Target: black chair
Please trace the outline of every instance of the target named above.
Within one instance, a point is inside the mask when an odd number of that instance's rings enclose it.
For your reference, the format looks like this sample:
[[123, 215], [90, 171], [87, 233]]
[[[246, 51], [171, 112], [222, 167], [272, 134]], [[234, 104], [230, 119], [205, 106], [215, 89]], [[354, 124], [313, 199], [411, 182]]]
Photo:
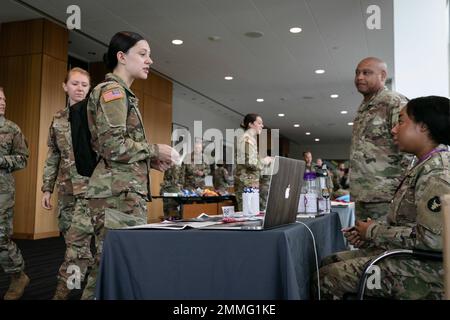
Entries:
[[[367, 263], [364, 270], [359, 282], [358, 289], [356, 297], [357, 300], [364, 300], [364, 297], [367, 279], [371, 274], [372, 267], [381, 261], [391, 257], [397, 257], [401, 256], [423, 260], [439, 261], [443, 261], [443, 254], [440, 252], [424, 251], [420, 250], [400, 249], [395, 249], [386, 251], [372, 260]], [[369, 298], [372, 299], [372, 297]]]

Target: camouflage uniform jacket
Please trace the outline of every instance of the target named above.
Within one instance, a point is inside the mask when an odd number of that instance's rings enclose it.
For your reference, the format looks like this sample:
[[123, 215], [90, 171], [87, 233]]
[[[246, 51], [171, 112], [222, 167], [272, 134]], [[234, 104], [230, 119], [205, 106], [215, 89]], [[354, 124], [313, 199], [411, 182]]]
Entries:
[[29, 154], [29, 152], [26, 140], [19, 127], [15, 123], [0, 116], [0, 193], [11, 193], [15, 192], [15, 184], [12, 172], [26, 167]]
[[256, 138], [250, 135], [247, 130], [244, 134], [238, 137], [236, 155], [236, 165], [234, 173], [234, 177], [235, 185], [238, 186], [239, 185], [251, 187], [259, 187], [259, 184], [261, 173], [264, 167], [264, 165], [259, 157]]
[[354, 120], [350, 154], [350, 193], [353, 200], [365, 202], [389, 202], [392, 198], [396, 188], [400, 182], [402, 175], [409, 164], [411, 157], [399, 152], [392, 138], [391, 130], [397, 123], [400, 110], [407, 102], [407, 98], [397, 93], [390, 91], [385, 88], [368, 101], [361, 104]]
[[[409, 170], [394, 196], [386, 222], [376, 222], [370, 225], [365, 236], [376, 245], [387, 249], [396, 248], [431, 250], [441, 251], [443, 226], [440, 202], [440, 197], [446, 194], [450, 194], [450, 151], [436, 152], [429, 158]], [[437, 148], [447, 149], [446, 145], [441, 145]]]
[[165, 171], [163, 181], [160, 185], [161, 189], [160, 190], [160, 194], [163, 195], [161, 194], [165, 192], [172, 193], [176, 193], [180, 192], [183, 187], [184, 179], [184, 167], [182, 166], [174, 165]]
[[227, 169], [223, 167], [219, 167], [217, 165], [214, 171], [214, 188], [217, 190], [226, 190], [229, 186], [229, 175]]
[[57, 180], [58, 193], [64, 195], [81, 195], [85, 193], [88, 185], [89, 177], [85, 177], [78, 174], [75, 163], [75, 159], [72, 145], [71, 126], [69, 120], [69, 107], [57, 112], [54, 117], [49, 129], [48, 142], [48, 153], [44, 168], [43, 179], [42, 192], [53, 192], [55, 183]]
[[107, 198], [125, 192], [134, 192], [141, 195], [147, 199], [151, 200], [150, 187], [150, 160], [158, 156], [158, 150], [157, 145], [149, 144], [146, 138], [142, 118], [138, 108], [138, 98], [116, 74], [108, 73], [105, 82], [97, 85], [90, 94], [87, 109], [89, 127], [92, 137], [92, 148], [101, 158], [90, 179], [86, 196], [88, 198]]
[[[203, 188], [205, 187], [205, 178], [210, 172], [210, 168], [208, 164], [204, 163], [205, 162], [196, 164], [197, 161], [194, 157], [194, 155], [192, 155], [190, 164], [186, 163], [183, 164], [184, 170], [184, 187], [188, 189], [192, 189]], [[197, 171], [203, 171], [202, 177], [194, 173]]]

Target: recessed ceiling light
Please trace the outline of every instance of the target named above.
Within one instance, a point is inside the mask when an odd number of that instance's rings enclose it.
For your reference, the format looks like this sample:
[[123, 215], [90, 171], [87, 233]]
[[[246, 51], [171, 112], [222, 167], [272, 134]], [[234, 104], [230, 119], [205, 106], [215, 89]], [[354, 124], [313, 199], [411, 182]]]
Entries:
[[256, 99], [257, 102], [264, 102], [264, 99], [260, 98]]
[[227, 80], [233, 80], [233, 77], [231, 76], [225, 76], [224, 79]]
[[318, 142], [321, 140], [319, 138], [315, 138], [315, 141]]
[[283, 117], [286, 115], [283, 113], [279, 113], [278, 115], [279, 117]]
[[246, 32], [244, 35], [251, 38], [259, 38], [263, 36], [263, 33], [258, 31], [255, 31], [251, 32]]
[[172, 44], [177, 45], [182, 45], [183, 43], [183, 41], [178, 39], [174, 39], [173, 41], [172, 39]]
[[221, 39], [221, 37], [217, 36], [212, 36], [208, 37], [209, 40], [214, 42], [222, 40]]
[[347, 114], [349, 112], [345, 110], [344, 110], [339, 113], [343, 114]]
[[315, 73], [318, 74], [324, 74], [325, 72], [326, 71], [322, 69], [319, 69], [315, 70]]
[[302, 30], [302, 28], [298, 27], [293, 27], [288, 30], [292, 33], [297, 34], [295, 33], [300, 33]]
[[338, 98], [340, 96], [337, 94], [331, 94], [330, 97], [334, 99]]
[[298, 128], [299, 126], [300, 128], [300, 124], [294, 124], [294, 127]]
[[304, 133], [307, 135], [311, 135], [311, 133], [309, 132]]
[[348, 124], [349, 126], [353, 126], [354, 123], [353, 122], [349, 122]]

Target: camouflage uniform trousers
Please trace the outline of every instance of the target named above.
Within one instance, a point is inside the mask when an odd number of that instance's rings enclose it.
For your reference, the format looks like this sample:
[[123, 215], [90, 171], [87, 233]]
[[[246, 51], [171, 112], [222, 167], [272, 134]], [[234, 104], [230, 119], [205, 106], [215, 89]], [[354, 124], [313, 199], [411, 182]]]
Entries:
[[270, 175], [262, 175], [260, 178], [260, 184], [259, 182], [260, 188], [259, 187], [260, 199], [260, 211], [265, 211], [266, 209], [267, 200], [269, 189], [270, 179], [271, 179]]
[[117, 196], [106, 198], [96, 198], [88, 199], [89, 214], [91, 218], [91, 222], [94, 230], [96, 246], [96, 252], [94, 264], [88, 278], [87, 283], [82, 296], [82, 300], [91, 300], [95, 298], [95, 290], [98, 270], [103, 249], [103, 243], [108, 229], [112, 229], [129, 226], [143, 224], [147, 223], [147, 207], [146, 200], [141, 195], [130, 192], [124, 192]]
[[13, 232], [13, 213], [15, 194], [13, 193], [0, 193], [0, 267], [7, 273], [16, 273], [24, 270], [24, 261], [21, 253], [18, 247], [11, 239]]
[[355, 201], [355, 208], [356, 220], [365, 220], [369, 218], [373, 220], [380, 219], [380, 218], [384, 220], [389, 211], [390, 202], [367, 202]]
[[[370, 289], [366, 286], [365, 296], [377, 298], [394, 299], [443, 299], [443, 268], [441, 262], [426, 262], [408, 258], [409, 257], [393, 257], [384, 260], [376, 265], [380, 268], [380, 289], [374, 288]], [[356, 294], [359, 282], [366, 264], [385, 250], [378, 248], [369, 248], [359, 250], [339, 252], [323, 259], [320, 271], [320, 282], [321, 298], [325, 300], [338, 299], [342, 299], [347, 294], [351, 293]], [[317, 275], [315, 275], [312, 290], [312, 294], [317, 296]]]
[[88, 210], [88, 201], [82, 197], [73, 197], [74, 205], [72, 212], [72, 217], [70, 225], [68, 225], [64, 235], [66, 245], [66, 249], [64, 261], [60, 267], [58, 273], [58, 280], [67, 282], [69, 276], [73, 275], [73, 271], [68, 272], [68, 267], [73, 266], [78, 267], [81, 282], [84, 280], [88, 267], [93, 265], [94, 262], [90, 247], [91, 239], [94, 234], [90, 216]]
[[75, 204], [76, 200], [73, 195], [58, 194], [58, 226], [60, 231], [65, 238], [67, 232], [70, 228], [74, 212]]

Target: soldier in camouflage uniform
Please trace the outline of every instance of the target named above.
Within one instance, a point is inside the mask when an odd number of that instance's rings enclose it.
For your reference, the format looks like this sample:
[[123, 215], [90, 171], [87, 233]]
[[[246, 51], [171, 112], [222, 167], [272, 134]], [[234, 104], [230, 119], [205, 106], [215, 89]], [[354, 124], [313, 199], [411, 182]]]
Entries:
[[223, 164], [216, 164], [216, 166], [214, 172], [213, 181], [215, 190], [219, 192], [221, 194], [226, 194], [228, 191], [229, 186], [230, 188], [230, 182], [228, 170], [225, 168]]
[[70, 292], [66, 282], [71, 273], [67, 273], [67, 268], [71, 265], [77, 266], [80, 270], [81, 282], [84, 279], [88, 266], [93, 263], [93, 259], [90, 247], [93, 230], [87, 210], [87, 201], [84, 197], [90, 177], [81, 176], [77, 171], [73, 149], [71, 124], [69, 120], [72, 106], [84, 99], [89, 91], [90, 83], [89, 73], [81, 68], [74, 68], [69, 71], [63, 84], [63, 88], [68, 96], [67, 107], [56, 113], [49, 129], [48, 142], [48, 153], [44, 168], [42, 189], [43, 194], [42, 205], [46, 210], [52, 210], [51, 197], [56, 182], [58, 187], [58, 212], [59, 228], [64, 237], [66, 245], [66, 252], [64, 261], [58, 270], [58, 282], [53, 300], [66, 300]]
[[92, 137], [92, 147], [99, 156], [100, 160], [90, 179], [86, 195], [89, 200], [89, 211], [94, 229], [97, 251], [95, 257], [95, 264], [90, 274], [82, 299], [93, 299], [98, 268], [102, 252], [103, 242], [107, 229], [111, 229], [147, 223], [147, 207], [146, 202], [151, 200], [150, 187], [150, 168], [164, 171], [179, 160], [179, 154], [168, 145], [148, 143], [145, 133], [143, 122], [138, 106], [138, 99], [130, 88], [135, 79], [147, 79], [151, 63], [149, 43], [137, 33], [124, 31], [116, 33], [112, 38], [108, 50], [105, 56], [105, 63], [112, 72], [107, 74], [105, 81], [95, 87], [89, 97], [87, 108], [89, 127]]
[[2, 87], [0, 87], [0, 266], [6, 273], [11, 274], [11, 283], [7, 292], [4, 297], [5, 300], [15, 300], [20, 298], [29, 282], [29, 278], [24, 272], [24, 261], [21, 253], [18, 247], [11, 239], [13, 231], [13, 212], [15, 196], [15, 187], [14, 178], [12, 172], [26, 167], [29, 153], [26, 141], [19, 127], [11, 121], [5, 118], [6, 102], [6, 98]]
[[364, 97], [354, 120], [350, 154], [350, 193], [352, 200], [356, 202], [356, 216], [361, 219], [370, 217], [375, 219], [387, 215], [390, 201], [411, 158], [400, 153], [395, 145], [390, 131], [397, 124], [399, 111], [407, 102], [407, 98], [400, 94], [389, 90], [384, 87], [387, 75], [387, 68], [384, 62], [376, 58], [366, 58], [359, 63], [356, 69], [355, 84], [358, 90]]
[[[163, 181], [160, 185], [160, 195], [163, 195], [165, 193], [180, 193], [183, 188], [184, 178], [184, 167], [180, 165], [175, 165], [170, 168], [164, 172], [164, 177]], [[181, 218], [180, 211], [180, 204], [176, 199], [164, 198], [163, 200], [163, 204], [164, 218], [167, 219], [172, 217], [175, 218]]]
[[236, 160], [236, 165], [234, 173], [234, 187], [237, 204], [236, 211], [243, 211], [242, 196], [245, 187], [251, 187], [259, 189], [260, 185], [261, 171], [272, 162], [273, 158], [269, 157], [262, 159], [259, 158], [257, 143], [257, 135], [261, 134], [263, 127], [264, 127], [262, 118], [256, 114], [247, 114], [241, 126], [245, 131], [237, 137]]
[[[387, 219], [358, 221], [355, 230], [345, 229], [344, 234], [352, 244], [363, 249], [339, 253], [323, 259], [323, 266], [320, 270], [320, 281], [322, 297], [328, 299], [341, 299], [345, 293], [355, 292], [366, 263], [384, 251], [391, 249], [415, 249], [442, 252], [442, 237], [443, 229], [440, 197], [450, 193], [450, 153], [447, 146], [450, 142], [450, 102], [448, 98], [438, 97], [425, 97], [411, 100], [406, 108], [401, 111], [399, 123], [392, 130], [394, 137], [402, 151], [415, 154], [419, 162], [406, 173], [405, 177], [398, 187], [391, 205]], [[365, 292], [370, 296], [399, 299], [441, 299], [443, 295], [443, 262], [418, 260], [410, 258], [385, 259], [377, 265], [381, 268], [381, 289], [370, 289]]]
[[198, 188], [203, 189], [205, 188], [205, 177], [210, 174], [210, 169], [209, 164], [206, 164], [204, 156], [202, 152], [203, 151], [203, 147], [201, 142], [196, 142], [194, 145], [194, 150], [191, 156], [190, 163], [183, 163], [184, 171], [184, 188], [194, 191]]

